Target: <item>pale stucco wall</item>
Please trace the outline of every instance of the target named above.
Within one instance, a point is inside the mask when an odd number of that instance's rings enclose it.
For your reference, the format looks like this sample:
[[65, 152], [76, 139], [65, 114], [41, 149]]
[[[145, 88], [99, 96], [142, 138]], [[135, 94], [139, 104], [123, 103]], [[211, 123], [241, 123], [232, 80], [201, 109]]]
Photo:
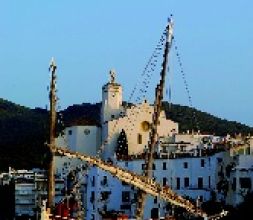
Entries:
[[[150, 130], [144, 130], [142, 124], [145, 121], [151, 124], [152, 122], [153, 109], [155, 108], [146, 102], [140, 104], [132, 107], [126, 111], [126, 116], [115, 120], [110, 121], [104, 126], [108, 128], [104, 130], [108, 133], [104, 136], [109, 136], [107, 145], [105, 148], [106, 156], [112, 156], [117, 145], [117, 140], [120, 132], [123, 128], [127, 134], [128, 144], [128, 154], [136, 154], [141, 153], [148, 144], [150, 134]], [[158, 127], [158, 136], [169, 136], [175, 133], [178, 133], [178, 123], [166, 119], [164, 111], [162, 111], [160, 118], [160, 123]], [[142, 143], [138, 143], [138, 135], [142, 135]]]

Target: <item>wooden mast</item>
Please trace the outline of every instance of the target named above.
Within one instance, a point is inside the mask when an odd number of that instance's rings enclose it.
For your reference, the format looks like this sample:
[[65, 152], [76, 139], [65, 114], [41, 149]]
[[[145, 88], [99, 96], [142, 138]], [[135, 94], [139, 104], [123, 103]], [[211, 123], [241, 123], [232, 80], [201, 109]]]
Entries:
[[51, 73], [50, 91], [49, 95], [50, 103], [50, 126], [49, 143], [48, 145], [50, 153], [50, 160], [48, 170], [48, 208], [52, 209], [54, 207], [55, 187], [55, 173], [54, 154], [55, 148], [56, 124], [56, 91], [55, 93], [56, 87], [56, 71], [57, 67], [55, 62], [53, 58], [52, 59], [50, 65], [49, 70]]
[[[158, 139], [157, 128], [159, 124], [159, 120], [162, 104], [164, 87], [168, 61], [168, 57], [169, 51], [171, 47], [173, 35], [173, 23], [171, 18], [168, 19], [168, 24], [166, 28], [166, 42], [164, 51], [164, 55], [161, 73], [161, 76], [160, 81], [156, 88], [155, 94], [154, 111], [152, 119], [152, 124], [150, 134], [150, 139], [148, 143], [148, 151], [147, 155], [145, 159], [145, 165], [144, 176], [151, 178], [153, 172], [152, 168], [153, 164], [153, 157], [154, 149]], [[138, 198], [136, 210], [136, 219], [138, 220], [142, 220], [143, 218], [146, 197], [147, 193], [139, 189], [138, 194]]]

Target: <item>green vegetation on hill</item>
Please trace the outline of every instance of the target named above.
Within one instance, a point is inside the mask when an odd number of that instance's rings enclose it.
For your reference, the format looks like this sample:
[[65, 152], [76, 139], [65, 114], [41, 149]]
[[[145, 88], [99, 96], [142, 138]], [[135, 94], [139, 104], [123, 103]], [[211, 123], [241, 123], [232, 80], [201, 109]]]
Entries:
[[48, 111], [36, 109], [32, 110], [28, 108], [0, 99], [0, 169], [6, 169], [10, 166], [20, 168], [30, 168], [32, 164], [37, 167], [41, 167], [45, 165], [43, 162], [44, 155], [46, 151], [44, 144], [46, 140], [48, 127], [47, 112]]
[[166, 113], [166, 117], [170, 119], [179, 123], [179, 128], [180, 132], [187, 132], [187, 130], [191, 131], [193, 129], [196, 131], [200, 130], [202, 134], [203, 133], [213, 134], [221, 136], [225, 136], [228, 134], [233, 135], [241, 133], [243, 135], [253, 134], [253, 128], [243, 124], [234, 121], [230, 121], [216, 117], [208, 113], [197, 110], [195, 108], [191, 108], [187, 106], [184, 106], [173, 104], [170, 105], [168, 102], [164, 102], [163, 107]]
[[[32, 109], [14, 104], [6, 100], [0, 99], [0, 170], [5, 169], [5, 170], [10, 166], [21, 169], [21, 168], [46, 167], [47, 163], [47, 149], [45, 145], [48, 135], [48, 111], [44, 109]], [[239, 123], [220, 119], [209, 114], [185, 106], [175, 105], [170, 105], [165, 101], [164, 106], [167, 117], [180, 123], [180, 131], [184, 132], [188, 130], [192, 130], [193, 124], [196, 131], [196, 124], [193, 119], [194, 111], [198, 122], [199, 128], [202, 132], [222, 135], [240, 133], [244, 134], [253, 133], [253, 128]], [[99, 124], [101, 103], [94, 104], [85, 103], [71, 106], [61, 112], [63, 116], [63, 121], [66, 126], [71, 125]]]
[[100, 121], [100, 117], [101, 103], [92, 104], [88, 103], [84, 103], [79, 105], [74, 105], [70, 106], [66, 109], [61, 112], [62, 113], [64, 122], [66, 126], [70, 125], [74, 125], [76, 124], [81, 125], [90, 124], [95, 125], [93, 124], [99, 125]]

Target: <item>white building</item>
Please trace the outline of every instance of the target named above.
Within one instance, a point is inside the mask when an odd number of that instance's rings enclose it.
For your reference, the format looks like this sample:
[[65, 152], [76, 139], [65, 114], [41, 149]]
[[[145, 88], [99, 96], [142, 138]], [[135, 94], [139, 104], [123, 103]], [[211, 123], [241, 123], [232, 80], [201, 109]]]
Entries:
[[[68, 127], [64, 130], [64, 135], [59, 136], [57, 139], [57, 145], [75, 152], [79, 152], [88, 155], [92, 156], [96, 156], [97, 152], [101, 145], [101, 127], [98, 125], [79, 125]], [[56, 173], [62, 177], [66, 177], [70, 171], [82, 167], [83, 162], [79, 160], [66, 157], [62, 157], [56, 156], [55, 159], [56, 169]]]
[[[228, 153], [219, 151], [212, 151], [199, 153], [199, 151], [195, 153], [195, 152], [178, 151], [165, 158], [163, 154], [158, 154], [158, 158], [154, 160], [153, 171], [153, 178], [162, 185], [170, 187], [172, 190], [181, 195], [195, 200], [200, 199], [200, 201], [208, 201], [215, 192], [219, 198], [223, 198], [224, 196], [222, 192], [218, 193], [217, 184], [220, 180], [220, 171], [224, 172], [224, 161]], [[93, 166], [90, 170], [87, 182], [87, 219], [94, 219], [99, 220], [104, 212], [116, 210], [126, 214], [130, 217], [134, 217], [135, 213], [135, 208], [137, 197], [137, 192], [134, 187], [127, 185], [116, 179], [113, 176]], [[171, 211], [171, 206], [157, 198], [148, 196], [145, 207], [144, 215], [144, 219], [154, 218], [158, 216], [163, 217]], [[117, 165], [142, 175], [144, 164], [144, 159], [132, 158], [128, 161], [116, 161]]]
[[[47, 199], [47, 182], [46, 173], [42, 171], [38, 172], [35, 171], [20, 170], [12, 172], [12, 175], [15, 180], [15, 216], [23, 216], [30, 217], [38, 215], [40, 206], [43, 200]], [[57, 203], [63, 198], [64, 194], [64, 187], [65, 189], [64, 179], [60, 179], [56, 178], [55, 183], [55, 202]]]
[[84, 125], [78, 124], [78, 125], [67, 127], [64, 132], [64, 135], [58, 137], [57, 140], [57, 144], [60, 146], [66, 147], [66, 146], [73, 151], [84, 153], [88, 155], [95, 156], [101, 144], [101, 127], [98, 125]]
[[227, 204], [229, 204], [235, 206], [243, 202], [244, 198], [247, 194], [248, 193], [253, 191], [253, 159], [252, 155], [238, 155], [234, 157], [234, 158], [229, 175], [230, 182], [230, 186], [227, 199]]

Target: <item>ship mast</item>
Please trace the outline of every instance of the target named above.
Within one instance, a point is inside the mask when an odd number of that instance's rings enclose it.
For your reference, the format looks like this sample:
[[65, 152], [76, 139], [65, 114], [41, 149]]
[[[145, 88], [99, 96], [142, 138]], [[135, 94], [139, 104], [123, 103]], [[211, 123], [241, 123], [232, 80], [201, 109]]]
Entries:
[[[168, 19], [168, 24], [166, 28], [166, 42], [163, 57], [163, 62], [160, 77], [161, 75], [160, 81], [157, 86], [155, 92], [154, 113], [153, 113], [151, 130], [150, 133], [150, 139], [148, 143], [148, 151], [147, 155], [145, 159], [145, 168], [144, 173], [143, 175], [150, 178], [152, 177], [152, 173], [153, 159], [154, 149], [158, 139], [157, 128], [159, 124], [159, 120], [162, 104], [163, 97], [163, 93], [165, 81], [166, 72], [168, 63], [168, 57], [170, 48], [171, 48], [173, 36], [173, 22], [171, 18]], [[136, 210], [136, 219], [138, 220], [142, 220], [143, 218], [145, 202], [147, 194], [147, 193], [139, 189], [138, 194], [138, 198]]]
[[55, 62], [53, 58], [52, 59], [50, 65], [49, 70], [51, 73], [50, 91], [49, 95], [50, 103], [50, 126], [49, 143], [48, 145], [50, 153], [50, 159], [48, 169], [48, 204], [48, 208], [52, 209], [54, 207], [55, 187], [55, 178], [54, 174], [55, 170], [54, 157], [55, 146], [56, 126], [56, 91], [55, 93], [56, 87], [56, 71], [57, 67]]

